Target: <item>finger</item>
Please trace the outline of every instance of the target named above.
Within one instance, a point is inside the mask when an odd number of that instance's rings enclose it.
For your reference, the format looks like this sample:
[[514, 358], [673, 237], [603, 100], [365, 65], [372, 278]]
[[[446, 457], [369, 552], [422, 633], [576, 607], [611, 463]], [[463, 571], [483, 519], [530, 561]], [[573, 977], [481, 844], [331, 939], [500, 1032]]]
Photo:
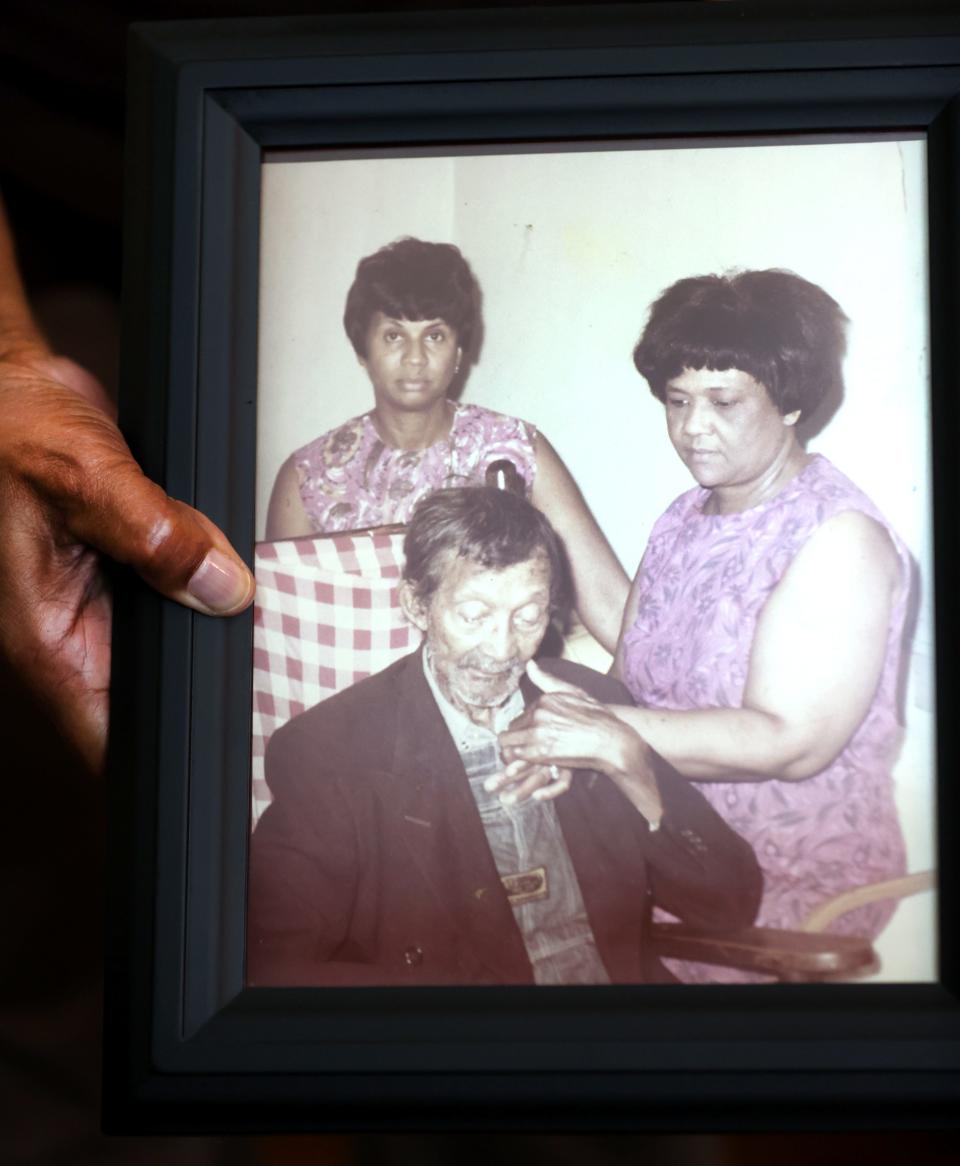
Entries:
[[529, 799], [538, 800], [550, 799], [564, 793], [569, 787], [572, 777], [571, 771], [554, 766], [537, 766], [524, 781], [500, 795], [501, 802], [506, 805], [519, 804]]
[[511, 786], [518, 786], [526, 782], [532, 777], [537, 777], [543, 787], [559, 785], [559, 792], [568, 787], [572, 778], [572, 769], [548, 762], [532, 761], [515, 761], [506, 767], [502, 773], [489, 779], [484, 788], [491, 792]]
[[11, 477], [30, 490], [45, 510], [54, 537], [86, 544], [137, 570], [148, 583], [172, 599], [209, 614], [229, 614], [243, 609], [253, 599], [253, 577], [221, 531], [200, 513], [170, 497], [141, 471], [114, 422], [89, 399], [94, 381], [83, 387], [83, 370], [71, 367], [59, 373], [62, 379], [75, 372], [73, 387], [36, 379], [36, 370], [17, 369], [7, 408], [7, 443]]
[[60, 522], [74, 539], [91, 546], [118, 562], [129, 565], [159, 592], [189, 607], [208, 614], [230, 615], [245, 608], [254, 596], [254, 578], [220, 529], [202, 514], [182, 502], [172, 499], [140, 470], [119, 433], [108, 418], [71, 394], [75, 402], [78, 438], [74, 450], [60, 450], [31, 474], [38, 493], [46, 499], [52, 522]]
[[514, 763], [530, 760], [536, 760], [532, 752], [535, 747], [534, 738], [525, 730], [508, 730], [498, 736], [498, 742], [501, 754], [504, 760], [509, 766]]
[[538, 769], [540, 765], [533, 765], [525, 761], [514, 761], [506, 765], [504, 770], [487, 778], [483, 783], [483, 787], [486, 792], [497, 792], [512, 785], [523, 782], [533, 769]]
[[533, 724], [517, 729], [509, 728], [498, 735], [498, 745], [504, 762], [524, 761], [547, 764], [556, 760], [550, 751], [557, 748], [559, 742], [553, 726], [548, 724]]
[[252, 575], [219, 529], [202, 514], [183, 503], [170, 498], [153, 482], [148, 480], [131, 459], [129, 463], [117, 468], [111, 478], [99, 491], [96, 500], [73, 513], [68, 526], [76, 536], [117, 561], [129, 565], [159, 592], [189, 607], [208, 614], [227, 615], [243, 610], [253, 598], [254, 586]]
[[[508, 764], [500, 778], [499, 785], [514, 784], [525, 779], [529, 774], [533, 766], [530, 762], [523, 760], [515, 760]], [[538, 769], [539, 767], [535, 762], [534, 764]]]
[[549, 769], [537, 765], [525, 779], [506, 790], [499, 795], [501, 803], [508, 806], [520, 804], [530, 799], [535, 792], [549, 784], [552, 779]]
[[568, 693], [578, 695], [585, 695], [582, 689], [575, 685], [560, 679], [547, 672], [532, 659], [527, 664], [526, 671], [531, 681], [545, 693]]
[[[512, 764], [519, 765], [526, 769], [542, 768], [551, 765], [565, 766], [570, 764], [570, 758], [560, 755], [556, 748], [552, 749], [541, 745], [524, 745], [514, 747], [507, 752], [502, 750], [504, 760], [508, 760]], [[503, 782], [502, 785], [514, 784], [525, 779], [522, 773], [511, 782]]]
[[483, 788], [485, 792], [492, 793], [497, 792], [506, 786], [510, 784], [519, 777], [526, 767], [519, 767], [515, 765], [511, 767], [515, 772], [510, 775], [505, 771], [491, 776], [485, 779], [483, 783]]
[[568, 769], [560, 769], [560, 778], [548, 785], [534, 791], [531, 796], [533, 800], [538, 801], [551, 800], [568, 791], [572, 783], [572, 771]]

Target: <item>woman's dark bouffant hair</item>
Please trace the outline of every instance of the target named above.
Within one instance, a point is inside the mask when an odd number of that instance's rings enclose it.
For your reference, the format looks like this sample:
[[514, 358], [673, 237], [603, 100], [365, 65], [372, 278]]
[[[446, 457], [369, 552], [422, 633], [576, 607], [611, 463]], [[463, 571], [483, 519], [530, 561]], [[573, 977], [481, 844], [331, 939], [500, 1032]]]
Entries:
[[405, 236], [361, 259], [347, 296], [343, 322], [353, 348], [361, 359], [366, 356], [366, 336], [372, 318], [378, 310], [395, 319], [414, 320], [442, 319], [456, 331], [459, 346], [469, 355], [479, 313], [480, 295], [477, 281], [459, 249], [452, 244], [428, 242]]
[[668, 287], [653, 304], [647, 324], [633, 354], [634, 363], [658, 399], [665, 401], [667, 383], [687, 369], [742, 370], [763, 385], [782, 416], [799, 409], [808, 418], [825, 397], [841, 390], [847, 318], [837, 303], [820, 287], [787, 270], [771, 269], [685, 278]]
[[562, 614], [570, 600], [569, 572], [560, 540], [544, 515], [522, 496], [493, 486], [466, 486], [434, 490], [417, 504], [410, 521], [404, 543], [405, 562], [403, 576], [420, 603], [427, 604], [440, 585], [450, 552], [492, 569], [501, 569], [524, 562], [542, 551], [549, 561], [551, 577], [550, 598], [552, 612]]

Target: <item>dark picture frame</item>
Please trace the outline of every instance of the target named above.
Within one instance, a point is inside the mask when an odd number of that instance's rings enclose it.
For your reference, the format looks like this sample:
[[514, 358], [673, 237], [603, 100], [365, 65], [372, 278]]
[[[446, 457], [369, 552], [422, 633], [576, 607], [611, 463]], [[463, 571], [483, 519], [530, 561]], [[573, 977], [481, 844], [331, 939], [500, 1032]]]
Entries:
[[146, 25], [131, 32], [121, 424], [146, 472], [216, 521], [244, 556], [253, 549], [260, 170], [263, 150], [751, 135], [924, 133], [927, 141], [937, 663], [940, 980], [938, 984], [562, 988], [244, 989], [244, 914], [249, 817], [252, 617], [212, 621], [163, 601], [132, 580], [118, 579], [110, 757], [111, 801], [104, 1121], [110, 1131], [240, 1132], [321, 1129], [763, 1129], [814, 1124], [827, 1128], [954, 1125], [960, 1066], [957, 946], [954, 934], [957, 740], [950, 721], [957, 619], [946, 601], [959, 581], [950, 551], [955, 535], [960, 276], [960, 17], [940, 2], [774, 6], [733, 1], [714, 5], [679, 3]]

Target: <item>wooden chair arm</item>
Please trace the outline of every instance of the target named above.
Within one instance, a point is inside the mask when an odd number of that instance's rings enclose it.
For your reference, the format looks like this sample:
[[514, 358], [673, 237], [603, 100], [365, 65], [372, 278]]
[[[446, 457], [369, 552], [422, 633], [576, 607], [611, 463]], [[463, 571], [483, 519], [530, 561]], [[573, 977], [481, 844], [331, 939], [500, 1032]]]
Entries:
[[839, 895], [812, 911], [800, 926], [804, 932], [818, 932], [824, 930], [835, 919], [853, 910], [868, 904], [890, 898], [900, 899], [933, 888], [936, 882], [935, 871], [927, 870], [909, 874], [888, 880], [853, 888]]
[[661, 958], [674, 958], [735, 968], [772, 976], [780, 980], [812, 981], [864, 974], [876, 966], [876, 958], [870, 939], [837, 935], [826, 935], [769, 928], [748, 928], [728, 934], [704, 932], [681, 923], [653, 923], [651, 937], [656, 955]]

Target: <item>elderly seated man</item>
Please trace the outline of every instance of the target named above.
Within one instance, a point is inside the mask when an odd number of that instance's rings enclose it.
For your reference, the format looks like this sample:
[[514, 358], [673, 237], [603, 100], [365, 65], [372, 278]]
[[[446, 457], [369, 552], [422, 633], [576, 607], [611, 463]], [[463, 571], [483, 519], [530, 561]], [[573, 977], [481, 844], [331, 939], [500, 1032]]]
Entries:
[[400, 598], [407, 617], [425, 633], [421, 649], [294, 718], [272, 736], [266, 756], [266, 776], [274, 798], [254, 832], [251, 847], [248, 982], [255, 985], [573, 984], [634, 983], [671, 979], [644, 942], [653, 904], [687, 921], [718, 930], [747, 926], [756, 912], [762, 880], [752, 851], [687, 783], [612, 714], [592, 771], [552, 772], [549, 785], [516, 762], [505, 776], [497, 741], [540, 690], [563, 692], [575, 684], [596, 700], [630, 702], [619, 682], [567, 661], [531, 662], [567, 589], [562, 549], [546, 518], [522, 498], [489, 486], [439, 490], [421, 501], [409, 525]]

